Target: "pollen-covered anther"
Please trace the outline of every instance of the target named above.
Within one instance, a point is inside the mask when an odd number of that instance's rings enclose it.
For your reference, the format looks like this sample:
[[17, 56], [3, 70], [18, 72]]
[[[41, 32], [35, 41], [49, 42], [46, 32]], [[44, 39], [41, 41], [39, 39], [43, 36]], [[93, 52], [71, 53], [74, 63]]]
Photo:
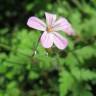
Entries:
[[52, 32], [53, 30], [51, 26], [48, 26], [47, 28], [47, 32]]

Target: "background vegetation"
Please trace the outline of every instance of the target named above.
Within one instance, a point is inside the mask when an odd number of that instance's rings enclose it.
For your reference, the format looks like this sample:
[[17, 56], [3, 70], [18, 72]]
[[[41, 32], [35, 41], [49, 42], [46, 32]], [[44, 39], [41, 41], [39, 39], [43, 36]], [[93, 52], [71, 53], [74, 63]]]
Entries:
[[[96, 96], [96, 0], [20, 0], [0, 0], [0, 96]], [[71, 23], [73, 26], [75, 30], [77, 35], [74, 37], [67, 37], [69, 41], [69, 45], [68, 46], [65, 50], [61, 51], [55, 48], [50, 49], [52, 50], [48, 50], [44, 49], [39, 43], [37, 50], [35, 51], [36, 46], [38, 39], [39, 38], [41, 33], [28, 27], [27, 27], [26, 23], [29, 17], [33, 15], [38, 16], [38, 17], [43, 19], [45, 11], [57, 14], [59, 16], [63, 16], [67, 18]]]

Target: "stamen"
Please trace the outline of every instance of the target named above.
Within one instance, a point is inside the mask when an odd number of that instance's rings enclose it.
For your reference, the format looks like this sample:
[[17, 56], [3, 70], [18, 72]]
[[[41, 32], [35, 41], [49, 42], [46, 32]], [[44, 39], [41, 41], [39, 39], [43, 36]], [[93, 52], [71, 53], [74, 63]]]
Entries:
[[53, 30], [51, 26], [49, 25], [47, 28], [47, 32], [52, 32]]

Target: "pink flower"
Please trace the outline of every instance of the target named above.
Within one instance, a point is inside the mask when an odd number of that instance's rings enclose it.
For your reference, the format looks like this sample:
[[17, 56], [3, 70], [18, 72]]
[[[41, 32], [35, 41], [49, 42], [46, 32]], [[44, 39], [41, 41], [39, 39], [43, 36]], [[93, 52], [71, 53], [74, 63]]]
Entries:
[[36, 17], [33, 16], [28, 19], [27, 25], [32, 28], [42, 31], [44, 31], [44, 32], [41, 37], [40, 40], [41, 43], [44, 48], [48, 48], [52, 47], [53, 43], [57, 48], [61, 49], [61, 50], [66, 48], [68, 44], [68, 43], [67, 39], [61, 36], [58, 32], [59, 31], [63, 31], [69, 35], [74, 35], [74, 31], [71, 26], [69, 22], [64, 18], [62, 17], [57, 20], [56, 19], [56, 15], [54, 14], [49, 13], [45, 12], [46, 20], [47, 24], [46, 24], [41, 20]]

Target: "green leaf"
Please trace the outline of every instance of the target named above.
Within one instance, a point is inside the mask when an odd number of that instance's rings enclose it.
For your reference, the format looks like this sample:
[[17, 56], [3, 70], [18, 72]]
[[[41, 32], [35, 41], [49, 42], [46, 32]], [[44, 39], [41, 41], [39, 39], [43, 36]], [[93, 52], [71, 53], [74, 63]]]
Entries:
[[74, 79], [73, 78], [70, 74], [69, 72], [64, 69], [64, 71], [63, 69], [60, 73], [59, 84], [60, 82], [59, 86], [60, 96], [66, 96], [69, 91], [69, 89], [70, 91], [74, 83]]

